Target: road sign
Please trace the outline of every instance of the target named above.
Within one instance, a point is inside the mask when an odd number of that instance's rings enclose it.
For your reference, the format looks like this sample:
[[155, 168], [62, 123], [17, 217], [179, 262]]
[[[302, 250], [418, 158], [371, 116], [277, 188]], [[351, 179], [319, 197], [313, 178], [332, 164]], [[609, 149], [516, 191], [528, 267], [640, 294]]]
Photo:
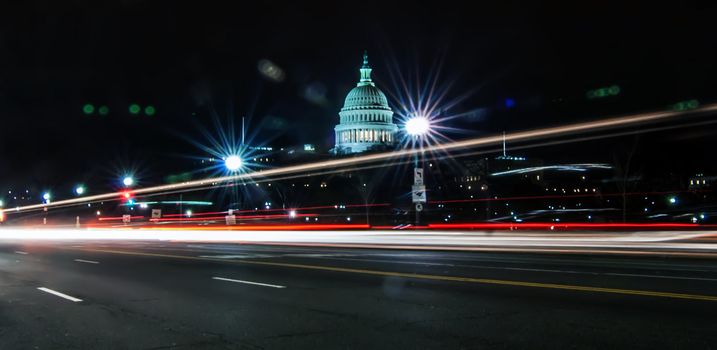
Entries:
[[122, 215], [122, 222], [126, 224], [131, 222], [131, 216], [126, 214], [124, 215]]
[[424, 183], [424, 172], [422, 168], [414, 168], [414, 185], [423, 185]]
[[416, 203], [415, 206], [415, 210], [419, 212], [423, 211], [424, 207], [423, 204], [419, 203]]
[[413, 186], [412, 187], [412, 199], [413, 203], [423, 203], [427, 202], [427, 198], [425, 186], [423, 185], [415, 185]]
[[152, 219], [160, 219], [162, 215], [162, 213], [161, 209], [152, 209], [151, 215]]
[[226, 225], [236, 225], [236, 215], [227, 215], [226, 217], [225, 215]]

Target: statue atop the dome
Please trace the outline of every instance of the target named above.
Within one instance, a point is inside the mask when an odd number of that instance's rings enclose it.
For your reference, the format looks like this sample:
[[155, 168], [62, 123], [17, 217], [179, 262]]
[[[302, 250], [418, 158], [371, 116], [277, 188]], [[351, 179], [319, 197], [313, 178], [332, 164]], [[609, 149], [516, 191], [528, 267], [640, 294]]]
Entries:
[[367, 52], [365, 49], [363, 56], [363, 64], [361, 68], [360, 67], [361, 78], [357, 86], [361, 86], [370, 85], [374, 86], [374, 83], [372, 82], [371, 75], [372, 70], [368, 63], [368, 57]]

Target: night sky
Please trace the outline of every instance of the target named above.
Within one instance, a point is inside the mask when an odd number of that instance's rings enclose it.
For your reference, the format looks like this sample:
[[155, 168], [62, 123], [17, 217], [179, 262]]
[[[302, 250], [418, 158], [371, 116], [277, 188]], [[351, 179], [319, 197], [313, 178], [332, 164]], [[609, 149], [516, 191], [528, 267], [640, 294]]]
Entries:
[[[465, 115], [450, 122], [464, 131], [446, 135], [453, 139], [665, 108], [681, 100], [698, 99], [702, 104], [714, 102], [717, 86], [717, 40], [714, 23], [716, 7], [705, 2], [675, 2], [666, 7], [655, 2], [630, 5], [601, 1], [549, 6], [486, 2], [466, 8], [466, 2], [398, 3], [359, 1], [307, 5], [299, 2], [125, 1], [23, 1], [4, 6], [0, 19], [0, 189], [24, 186], [35, 189], [60, 188], [80, 181], [110, 185], [125, 168], [138, 168], [147, 182], [161, 182], [168, 173], [186, 171], [195, 166], [191, 157], [208, 156], [189, 140], [206, 143], [198, 129], [216, 132], [212, 121], [233, 119], [237, 129], [242, 115], [250, 119], [250, 138], [254, 144], [294, 145], [312, 143], [326, 150], [333, 145], [333, 129], [346, 93], [356, 84], [362, 51], [367, 48], [378, 86], [390, 95], [398, 92], [390, 74], [425, 79], [435, 62], [441, 62], [438, 87], [449, 88], [449, 96], [469, 95], [445, 113]], [[645, 162], [669, 158], [674, 166], [715, 171], [708, 150], [717, 148], [715, 128], [701, 128], [641, 137]], [[610, 160], [611, 150], [631, 140], [617, 140], [608, 147], [586, 145], [530, 151], [548, 162]], [[256, 66], [263, 58], [272, 61], [286, 73], [280, 82], [261, 76]], [[622, 93], [614, 98], [586, 100], [587, 90], [619, 84]], [[88, 103], [109, 106], [109, 115], [85, 115], [81, 108]], [[156, 115], [130, 115], [128, 105], [156, 106]]]

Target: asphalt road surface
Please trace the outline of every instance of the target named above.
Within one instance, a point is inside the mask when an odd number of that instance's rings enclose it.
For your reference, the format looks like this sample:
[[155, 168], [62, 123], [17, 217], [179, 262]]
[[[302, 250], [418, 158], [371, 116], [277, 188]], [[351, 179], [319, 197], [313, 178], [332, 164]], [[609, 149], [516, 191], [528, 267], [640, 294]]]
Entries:
[[717, 265], [715, 261], [665, 257], [525, 254], [521, 253], [455, 252], [139, 241], [131, 242], [5, 242], [0, 245], [0, 349], [457, 349], [513, 348], [638, 349], [717, 349]]

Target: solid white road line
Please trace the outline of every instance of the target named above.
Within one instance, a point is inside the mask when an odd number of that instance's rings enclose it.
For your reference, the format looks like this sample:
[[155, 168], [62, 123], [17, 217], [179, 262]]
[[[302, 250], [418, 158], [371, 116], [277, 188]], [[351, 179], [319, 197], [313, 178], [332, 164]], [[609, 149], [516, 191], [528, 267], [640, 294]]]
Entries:
[[43, 287], [38, 287], [37, 289], [63, 298], [74, 302], [81, 302], [82, 300], [83, 299], [76, 298], [59, 292]]
[[219, 277], [212, 277], [212, 279], [231, 282], [247, 284], [254, 285], [269, 287], [276, 288], [286, 288], [286, 286], [275, 285], [248, 281], [232, 279]]
[[27, 255], [29, 254], [28, 252], [20, 251], [15, 251], [14, 253], [23, 255]]
[[79, 259], [74, 259], [74, 261], [79, 262], [93, 264], [99, 264], [99, 262], [98, 261], [94, 261]]

